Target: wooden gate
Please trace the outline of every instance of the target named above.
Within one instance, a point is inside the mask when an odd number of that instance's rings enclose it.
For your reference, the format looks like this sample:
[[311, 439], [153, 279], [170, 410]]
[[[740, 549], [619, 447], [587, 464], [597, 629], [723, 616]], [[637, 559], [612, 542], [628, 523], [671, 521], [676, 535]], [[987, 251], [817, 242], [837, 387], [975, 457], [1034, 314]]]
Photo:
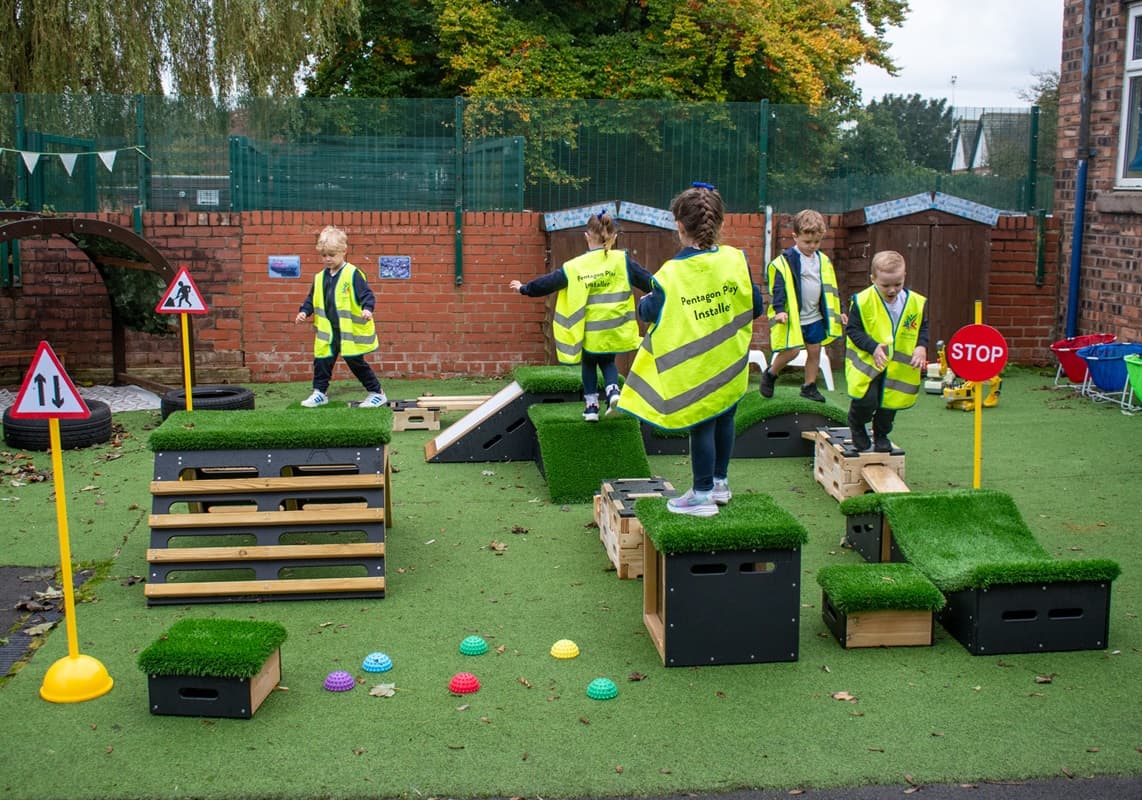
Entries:
[[990, 229], [988, 225], [940, 211], [930, 210], [896, 218], [860, 229], [850, 229], [847, 239], [849, 258], [845, 271], [845, 285], [842, 290], [847, 308], [848, 298], [869, 285], [869, 267], [872, 255], [880, 250], [896, 250], [905, 257], [907, 268], [906, 286], [928, 298], [930, 347], [929, 356], [934, 361], [936, 341], [948, 341], [956, 330], [974, 321], [974, 301], [981, 300], [986, 306], [991, 257]]

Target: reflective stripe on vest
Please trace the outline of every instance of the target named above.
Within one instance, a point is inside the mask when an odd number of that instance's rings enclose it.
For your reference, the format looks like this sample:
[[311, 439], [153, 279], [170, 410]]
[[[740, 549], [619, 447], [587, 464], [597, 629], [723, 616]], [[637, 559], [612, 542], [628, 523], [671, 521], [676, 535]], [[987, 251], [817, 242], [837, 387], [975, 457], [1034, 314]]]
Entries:
[[581, 363], [583, 349], [592, 353], [613, 353], [630, 351], [638, 347], [639, 337], [633, 294], [627, 272], [627, 259], [625, 251], [596, 249], [583, 254], [565, 263], [563, 269], [569, 285], [558, 294], [553, 317], [553, 336], [559, 362], [566, 364]]
[[[335, 288], [335, 297], [340, 298], [336, 310], [339, 326], [339, 351], [342, 356], [353, 356], [362, 355], [377, 349], [378, 343], [374, 320], [365, 320], [353, 289], [353, 277], [357, 270], [355, 266], [346, 262], [339, 271]], [[325, 312], [325, 298], [324, 283], [329, 271], [324, 269], [315, 274], [313, 296], [316, 329], [314, 352], [315, 358], [327, 358], [332, 355], [332, 343], [333, 328]]]
[[660, 317], [643, 339], [620, 396], [619, 408], [659, 427], [673, 429], [687, 428], [722, 413], [740, 400], [747, 388], [749, 347], [752, 336], [753, 306], [752, 284], [743, 253], [735, 248], [725, 246], [666, 263], [654, 277], [666, 299]]
[[[883, 408], [902, 409], [912, 406], [918, 397], [921, 379], [920, 370], [911, 366], [911, 356], [916, 347], [926, 299], [915, 292], [908, 292], [899, 323], [893, 328], [891, 317], [883, 300], [873, 286], [858, 294], [855, 300], [866, 332], [877, 342], [892, 341], [885, 377], [883, 395], [879, 403]], [[850, 397], [861, 398], [867, 393], [870, 383], [881, 371], [876, 369], [872, 354], [858, 348], [847, 338], [846, 348], [845, 377]]]
[[[788, 321], [784, 323], [773, 322], [777, 312], [770, 302], [766, 313], [770, 323], [770, 336], [771, 348], [775, 351], [804, 347], [800, 321], [800, 299], [795, 292], [791, 266], [783, 253], [767, 266], [768, 289], [772, 300], [776, 274], [781, 273], [786, 289]], [[826, 345], [842, 336], [840, 297], [833, 265], [825, 254], [818, 252], [821, 268], [821, 291], [825, 298], [824, 317], [826, 324], [826, 337], [821, 344]]]

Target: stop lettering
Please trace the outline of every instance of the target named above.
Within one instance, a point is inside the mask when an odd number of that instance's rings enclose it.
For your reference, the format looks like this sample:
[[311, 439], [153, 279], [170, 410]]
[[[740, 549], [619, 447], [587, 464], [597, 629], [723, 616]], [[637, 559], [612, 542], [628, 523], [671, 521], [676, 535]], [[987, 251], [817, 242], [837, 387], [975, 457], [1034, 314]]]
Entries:
[[948, 365], [956, 375], [965, 380], [979, 382], [988, 380], [998, 375], [1005, 365], [1008, 357], [1008, 350], [1006, 341], [998, 330], [990, 326], [982, 324], [973, 324], [961, 328], [951, 338], [945, 352]]

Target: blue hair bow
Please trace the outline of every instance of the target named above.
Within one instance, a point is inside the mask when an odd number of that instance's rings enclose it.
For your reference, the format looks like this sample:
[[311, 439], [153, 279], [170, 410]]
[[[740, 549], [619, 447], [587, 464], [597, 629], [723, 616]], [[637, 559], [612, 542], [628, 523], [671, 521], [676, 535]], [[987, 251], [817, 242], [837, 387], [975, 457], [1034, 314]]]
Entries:
[[601, 221], [605, 215], [608, 209], [604, 208], [599, 211], [596, 217]]
[[696, 181], [691, 184], [693, 188], [708, 189], [706, 190], [716, 191], [716, 187], [712, 184], [703, 182]]

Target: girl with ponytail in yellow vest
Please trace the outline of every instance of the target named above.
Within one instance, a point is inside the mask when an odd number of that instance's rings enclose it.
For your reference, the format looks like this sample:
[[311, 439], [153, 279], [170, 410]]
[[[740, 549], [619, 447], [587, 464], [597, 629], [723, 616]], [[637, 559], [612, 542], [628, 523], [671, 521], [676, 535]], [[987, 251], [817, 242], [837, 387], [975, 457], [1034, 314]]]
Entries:
[[378, 378], [365, 359], [366, 354], [379, 348], [373, 316], [375, 297], [364, 276], [356, 267], [345, 260], [347, 249], [347, 233], [334, 226], [327, 226], [320, 233], [316, 247], [324, 268], [316, 274], [313, 285], [295, 317], [295, 325], [313, 318], [315, 326], [313, 393], [300, 404], [305, 407], [317, 407], [329, 403], [327, 394], [337, 357], [341, 356], [369, 394], [357, 406], [365, 408], [378, 408], [388, 403]]
[[743, 251], [718, 243], [725, 214], [724, 202], [714, 186], [696, 182], [674, 199], [671, 205], [682, 249], [654, 275], [654, 290], [638, 303], [639, 317], [650, 324], [621, 393], [617, 407], [649, 423], [665, 429], [689, 429], [693, 486], [684, 495], [667, 501], [670, 512], [699, 516], [712, 516], [733, 497], [728, 484], [728, 467], [736, 435], [734, 421], [737, 404], [747, 391], [749, 351], [754, 321], [765, 310], [760, 287], [753, 283]]
[[[892, 452], [893, 447], [889, 438], [897, 411], [912, 406], [918, 397], [921, 381], [921, 370], [927, 366], [928, 316], [926, 298], [904, 288], [906, 267], [904, 257], [896, 251], [880, 251], [873, 256], [871, 263], [872, 285], [853, 297], [848, 317], [846, 347], [845, 375], [848, 392], [852, 399], [848, 416], [852, 443], [859, 452], [874, 447], [877, 452]], [[866, 426], [871, 419], [873, 426], [873, 439], [869, 438]]]
[[559, 292], [553, 317], [553, 331], [558, 360], [564, 364], [581, 364], [585, 408], [582, 416], [589, 422], [598, 422], [600, 408], [598, 374], [602, 372], [608, 415], [619, 400], [618, 372], [615, 359], [617, 353], [635, 350], [640, 340], [632, 286], [649, 293], [653, 276], [624, 251], [613, 249], [619, 233], [613, 219], [604, 209], [588, 218], [586, 236], [588, 251], [562, 265], [559, 269], [525, 284], [513, 279], [508, 287], [526, 296], [537, 297]]

